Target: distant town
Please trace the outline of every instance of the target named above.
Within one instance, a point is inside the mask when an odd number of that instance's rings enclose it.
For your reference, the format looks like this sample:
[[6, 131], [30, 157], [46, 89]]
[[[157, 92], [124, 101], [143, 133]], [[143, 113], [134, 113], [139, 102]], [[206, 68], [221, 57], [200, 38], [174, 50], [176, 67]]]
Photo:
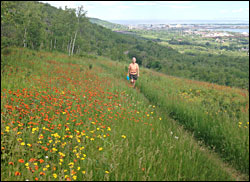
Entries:
[[[138, 24], [136, 25], [128, 25], [128, 30], [179, 30], [183, 32], [181, 33], [187, 34], [200, 35], [203, 37], [224, 37], [245, 36], [249, 36], [249, 25], [235, 25], [207, 24]], [[238, 32], [236, 31], [239, 30]]]

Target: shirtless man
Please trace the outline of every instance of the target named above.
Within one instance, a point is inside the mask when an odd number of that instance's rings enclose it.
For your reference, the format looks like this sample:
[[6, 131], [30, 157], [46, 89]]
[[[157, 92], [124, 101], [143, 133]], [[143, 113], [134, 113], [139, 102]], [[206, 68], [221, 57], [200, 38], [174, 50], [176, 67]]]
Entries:
[[136, 62], [136, 58], [134, 56], [132, 59], [132, 63], [129, 65], [128, 70], [128, 74], [126, 74], [130, 77], [131, 81], [132, 87], [135, 88], [135, 83], [137, 79], [139, 76], [139, 67], [137, 63], [134, 62]]

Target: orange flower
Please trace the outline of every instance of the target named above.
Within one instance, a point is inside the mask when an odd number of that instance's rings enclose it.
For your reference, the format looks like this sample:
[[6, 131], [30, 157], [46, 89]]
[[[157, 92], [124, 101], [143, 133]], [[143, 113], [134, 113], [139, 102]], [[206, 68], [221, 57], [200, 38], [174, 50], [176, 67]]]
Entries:
[[38, 181], [38, 178], [36, 176], [35, 180]]
[[14, 163], [13, 162], [9, 162], [9, 165], [14, 165]]
[[42, 159], [39, 160], [41, 164], [45, 161]]
[[45, 175], [45, 173], [44, 172], [40, 172], [40, 175]]
[[15, 176], [18, 176], [22, 174], [18, 171], [16, 171], [15, 174]]
[[19, 159], [18, 162], [20, 163], [24, 163], [24, 160], [23, 159]]
[[33, 162], [37, 160], [34, 158], [32, 158], [28, 161]]

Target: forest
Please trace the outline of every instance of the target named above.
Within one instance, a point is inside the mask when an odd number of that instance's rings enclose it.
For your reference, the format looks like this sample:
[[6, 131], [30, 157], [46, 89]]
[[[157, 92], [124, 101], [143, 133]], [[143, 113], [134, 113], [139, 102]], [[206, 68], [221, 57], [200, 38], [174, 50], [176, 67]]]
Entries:
[[[90, 22], [89, 18], [85, 17], [87, 13], [82, 6], [77, 9], [73, 9], [65, 7], [65, 10], [56, 8], [44, 3], [32, 1], [2, 1], [1, 6], [1, 51], [7, 51], [9, 46], [24, 47], [34, 50], [56, 51], [66, 53], [70, 56], [89, 57], [101, 56], [110, 58], [116, 61], [123, 61], [129, 63], [134, 55], [139, 65], [170, 75], [197, 80], [210, 82], [228, 86], [249, 89], [249, 57], [232, 56], [212, 54], [204, 54], [197, 52], [194, 54], [186, 53], [182, 54], [169, 46], [159, 45], [156, 40], [151, 40], [135, 35], [128, 35], [115, 32], [96, 24]], [[1, 62], [2, 69], [8, 63]], [[184, 44], [190, 45], [189, 41]], [[174, 39], [171, 43], [175, 43]]]

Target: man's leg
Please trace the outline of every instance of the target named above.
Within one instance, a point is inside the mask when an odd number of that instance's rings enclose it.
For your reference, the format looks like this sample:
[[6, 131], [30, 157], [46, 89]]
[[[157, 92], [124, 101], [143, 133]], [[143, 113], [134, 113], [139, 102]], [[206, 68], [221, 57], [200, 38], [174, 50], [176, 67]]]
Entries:
[[133, 87], [134, 88], [135, 88], [135, 84], [136, 80], [134, 80]]

